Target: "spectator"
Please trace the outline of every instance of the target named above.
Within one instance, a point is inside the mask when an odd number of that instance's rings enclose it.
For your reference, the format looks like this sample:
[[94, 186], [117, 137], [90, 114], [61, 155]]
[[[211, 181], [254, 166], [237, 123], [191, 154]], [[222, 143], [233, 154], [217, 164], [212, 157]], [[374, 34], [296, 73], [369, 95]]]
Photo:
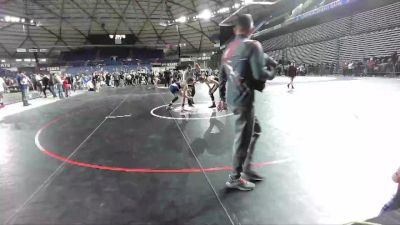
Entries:
[[55, 94], [53, 89], [51, 88], [50, 87], [50, 80], [47, 75], [44, 75], [42, 79], [43, 91], [44, 97], [47, 98], [47, 95], [46, 91], [49, 90], [50, 90], [51, 94], [52, 92], [53, 97], [56, 97], [56, 94]]
[[54, 92], [55, 79], [54, 74], [50, 74], [49, 81], [49, 89], [53, 95], [54, 99], [56, 97], [55, 90]]
[[31, 105], [28, 101], [28, 95], [29, 87], [32, 83], [28, 76], [26, 74], [22, 73], [20, 73], [17, 78], [17, 81], [21, 91], [22, 97], [23, 106], [27, 106]]
[[122, 84], [124, 84], [124, 82], [121, 82], [125, 80], [125, 77], [123, 72], [121, 71], [120, 70], [120, 75], [119, 75], [121, 83], [120, 83], [122, 87]]
[[278, 65], [276, 69], [276, 74], [277, 72], [278, 76], [281, 76], [283, 69], [282, 60], [279, 60], [279, 61]]
[[353, 75], [354, 65], [353, 61], [351, 61], [348, 65], [348, 69], [349, 75]]
[[400, 73], [400, 59], [396, 62], [395, 67], [396, 75], [399, 75]]
[[63, 87], [65, 94], [65, 95], [68, 99], [69, 95], [69, 81], [68, 77], [64, 77], [66, 78], [63, 80]]
[[111, 75], [112, 74], [108, 73], [106, 75], [106, 85], [108, 86], [112, 85], [110, 83], [111, 79]]
[[399, 60], [397, 51], [396, 51], [391, 55], [391, 59], [393, 67], [392, 67], [393, 69], [394, 74], [396, 70], [396, 64], [398, 63], [398, 59]]
[[116, 72], [113, 74], [114, 84], [115, 87], [119, 87], [120, 77], [118, 73]]
[[169, 87], [171, 83], [171, 74], [170, 70], [166, 70], [165, 72], [164, 70], [165, 83], [165, 87]]
[[0, 78], [0, 108], [3, 108], [4, 107], [3, 96], [4, 98], [4, 93], [8, 88], [3, 78], [1, 76]]
[[150, 82], [153, 86], [154, 84], [154, 72], [150, 72], [149, 77], [150, 75]]
[[306, 68], [305, 64], [301, 64], [299, 67], [299, 73], [301, 76], [305, 76], [306, 74]]
[[293, 81], [297, 74], [297, 70], [294, 62], [292, 62], [289, 67], [288, 70], [288, 75], [290, 78], [290, 83], [287, 84], [288, 90], [290, 87], [290, 85], [293, 90], [294, 88]]
[[63, 91], [63, 83], [61, 78], [60, 75], [56, 74], [55, 76], [54, 74], [54, 81], [56, 86], [57, 86], [58, 92], [58, 96], [61, 100], [62, 99], [64, 98]]
[[68, 85], [69, 83], [68, 89], [73, 90], [75, 93], [74, 83], [74, 79], [72, 75], [70, 74], [68, 74], [66, 78], [68, 81]]
[[99, 73], [94, 73], [94, 75], [92, 77], [93, 86], [95, 91], [98, 92], [99, 92], [100, 88], [101, 77]]
[[386, 212], [398, 209], [400, 208], [400, 168], [393, 174], [392, 179], [393, 181], [398, 184], [397, 191], [396, 193], [390, 201], [386, 204], [384, 206], [381, 211], [381, 215]]
[[374, 73], [375, 63], [374, 59], [372, 57], [367, 63], [367, 72], [368, 74], [372, 74]]

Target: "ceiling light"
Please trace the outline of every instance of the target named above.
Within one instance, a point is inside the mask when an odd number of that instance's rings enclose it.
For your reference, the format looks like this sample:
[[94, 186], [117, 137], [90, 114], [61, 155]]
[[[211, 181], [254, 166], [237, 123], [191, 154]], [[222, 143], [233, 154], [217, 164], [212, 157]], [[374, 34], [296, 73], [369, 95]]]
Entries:
[[233, 8], [237, 9], [238, 8], [242, 5], [239, 3], [235, 3], [233, 6]]
[[38, 60], [41, 62], [46, 62], [47, 61], [46, 58], [42, 58]]
[[19, 53], [26, 52], [28, 51], [24, 48], [17, 48], [16, 51]]
[[25, 23], [25, 18], [21, 18], [21, 23]]
[[188, 19], [184, 16], [179, 17], [181, 18], [176, 19], [176, 22], [183, 23], [185, 23], [187, 20]]
[[26, 58], [25, 57], [24, 62], [31, 62], [31, 59], [30, 58]]
[[5, 16], [4, 19], [5, 23], [6, 22], [18, 23], [22, 21], [21, 18], [12, 16]]
[[249, 4], [253, 3], [253, 0], [244, 0], [244, 5], [249, 5]]
[[224, 13], [229, 12], [229, 8], [227, 7], [223, 8], [222, 8], [217, 11], [217, 13]]
[[211, 12], [209, 12], [211, 11], [207, 9], [205, 10], [198, 15], [198, 18], [203, 19], [207, 19], [205, 20], [212, 18], [213, 16]]
[[21, 62], [23, 60], [21, 59], [16, 59], [16, 62]]
[[7, 61], [4, 59], [2, 59], [1, 62], [4, 63]]

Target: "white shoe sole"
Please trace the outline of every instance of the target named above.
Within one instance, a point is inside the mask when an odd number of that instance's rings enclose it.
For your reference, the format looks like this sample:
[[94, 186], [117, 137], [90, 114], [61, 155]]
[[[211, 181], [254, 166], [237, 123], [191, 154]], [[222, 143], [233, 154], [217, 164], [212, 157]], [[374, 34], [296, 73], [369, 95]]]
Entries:
[[245, 178], [246, 180], [251, 181], [256, 181], [257, 182], [262, 181], [265, 179], [263, 178], [257, 178], [249, 176], [244, 173], [241, 173], [241, 176]]
[[234, 185], [236, 186], [229, 184], [231, 183], [227, 182], [226, 185], [227, 188], [232, 189], [237, 189], [243, 191], [250, 191], [254, 189], [255, 188], [247, 188], [239, 186]]

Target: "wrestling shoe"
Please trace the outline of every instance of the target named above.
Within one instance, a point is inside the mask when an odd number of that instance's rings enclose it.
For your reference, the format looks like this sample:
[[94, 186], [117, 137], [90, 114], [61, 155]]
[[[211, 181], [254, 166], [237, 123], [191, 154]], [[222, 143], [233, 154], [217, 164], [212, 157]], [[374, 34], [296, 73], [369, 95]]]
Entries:
[[225, 184], [227, 188], [233, 189], [237, 189], [243, 191], [250, 191], [254, 189], [255, 188], [255, 184], [246, 180], [241, 177], [236, 179], [231, 176], [229, 176], [229, 180]]
[[246, 172], [244, 172], [242, 173], [242, 177], [243, 177], [248, 180], [251, 181], [263, 181], [264, 179], [264, 178], [255, 172], [251, 170], [250, 170]]

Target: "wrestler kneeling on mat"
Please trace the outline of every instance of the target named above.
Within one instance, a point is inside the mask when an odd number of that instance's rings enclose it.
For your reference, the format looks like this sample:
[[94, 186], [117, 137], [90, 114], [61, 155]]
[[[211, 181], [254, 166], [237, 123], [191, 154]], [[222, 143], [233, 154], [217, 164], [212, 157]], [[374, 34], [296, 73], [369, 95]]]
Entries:
[[204, 83], [204, 81], [209, 88], [209, 94], [212, 101], [212, 105], [208, 108], [216, 108], [215, 100], [214, 95], [215, 91], [218, 89], [219, 85], [218, 78], [212, 75], [207, 77], [203, 75], [199, 78], [199, 82]]
[[183, 99], [182, 100], [182, 110], [180, 111], [184, 111], [184, 107], [186, 98], [189, 100], [192, 99], [192, 98], [188, 92], [188, 85], [193, 85], [194, 83], [194, 79], [192, 78], [188, 78], [186, 82], [181, 82], [183, 83], [177, 82], [175, 79], [173, 82], [169, 87], [170, 92], [174, 95], [174, 97], [169, 104], [167, 108], [167, 110], [171, 110], [172, 109], [172, 105], [179, 99], [179, 95], [181, 95]]

